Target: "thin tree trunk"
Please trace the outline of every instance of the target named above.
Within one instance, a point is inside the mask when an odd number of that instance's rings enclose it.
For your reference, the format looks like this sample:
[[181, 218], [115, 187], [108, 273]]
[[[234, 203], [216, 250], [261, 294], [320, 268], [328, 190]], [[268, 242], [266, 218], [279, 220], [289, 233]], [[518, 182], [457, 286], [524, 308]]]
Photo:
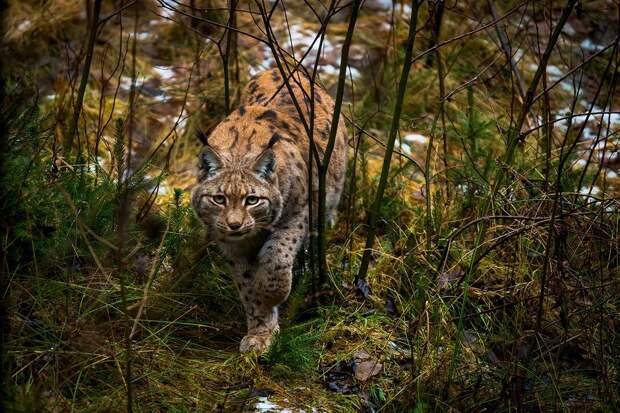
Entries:
[[[131, 88], [130, 90], [127, 132], [128, 139], [127, 146], [127, 158], [122, 176], [117, 177], [121, 189], [118, 216], [118, 265], [123, 297], [123, 310], [128, 323], [131, 321], [128, 314], [127, 301], [127, 295], [125, 286], [126, 262], [124, 255], [128, 236], [129, 224], [129, 217], [131, 209], [132, 200], [130, 194], [129, 182], [132, 171], [132, 161], [133, 133], [135, 122], [136, 78], [137, 74], [136, 67], [137, 36], [139, 20], [139, 10], [137, 6], [134, 6], [134, 26], [132, 44]], [[126, 352], [125, 379], [127, 390], [127, 412], [131, 413], [133, 409], [132, 362], [132, 348], [129, 324], [125, 328], [125, 348]], [[123, 162], [123, 159], [117, 159], [117, 162]]]
[[360, 8], [361, 0], [355, 0], [353, 4], [347, 32], [343, 46], [342, 51], [338, 83], [333, 115], [330, 129], [330, 133], [324, 156], [319, 169], [318, 229], [319, 269], [319, 285], [325, 284], [327, 267], [326, 258], [326, 238], [325, 234], [326, 220], [326, 179], [329, 165], [335, 144], [344, 93], [344, 87], [346, 82], [348, 65], [349, 52], [355, 26]]
[[[433, 22], [431, 29], [431, 34], [428, 49], [433, 49], [438, 44], [439, 40], [439, 34], [445, 5], [444, 0], [433, 0], [433, 4], [429, 6], [430, 11]], [[433, 56], [437, 57], [437, 53], [432, 53], [427, 56], [426, 63], [427, 66], [433, 66]]]
[[[522, 102], [525, 98], [526, 93], [524, 80], [517, 67], [512, 55], [512, 48], [508, 37], [499, 23], [494, 25], [503, 51], [514, 75], [517, 81], [517, 85]], [[493, 0], [487, 0], [487, 4], [494, 20], [498, 19], [497, 11]]]
[[89, 77], [92, 60], [97, 33], [102, 0], [95, 0], [92, 20], [90, 24], [88, 43], [85, 60], [82, 70], [80, 86], [78, 92], [75, 104], [74, 111], [69, 130], [65, 143], [65, 157], [70, 152], [76, 136], [85, 92]]
[[368, 231], [365, 248], [356, 281], [360, 279], [364, 279], [368, 270], [371, 252], [374, 243], [381, 206], [389, 174], [389, 170], [396, 137], [398, 131], [403, 102], [410, 70], [412, 63], [412, 55], [416, 31], [418, 11], [422, 1], [416, 0], [412, 0], [412, 9], [409, 27], [409, 31], [405, 58], [399, 84], [399, 88], [390, 130], [377, 192], [372, 206], [370, 212]]
[[229, 65], [231, 53], [231, 46], [233, 38], [233, 31], [231, 28], [235, 19], [235, 15], [237, 0], [230, 0], [229, 5], [229, 14], [226, 32], [226, 45], [225, 50], [222, 56], [224, 75], [224, 89], [226, 113], [230, 112], [231, 105], [230, 92], [230, 74]]

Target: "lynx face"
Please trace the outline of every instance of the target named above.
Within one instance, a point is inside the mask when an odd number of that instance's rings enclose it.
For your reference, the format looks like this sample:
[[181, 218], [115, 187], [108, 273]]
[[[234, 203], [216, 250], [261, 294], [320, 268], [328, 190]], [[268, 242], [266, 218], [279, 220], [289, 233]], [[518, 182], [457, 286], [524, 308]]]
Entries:
[[263, 229], [268, 229], [280, 217], [282, 206], [282, 199], [278, 186], [277, 177], [274, 173], [275, 159], [273, 152], [269, 149], [252, 159], [230, 161], [218, 155], [214, 149], [207, 147], [203, 150], [200, 165], [202, 180], [193, 193], [192, 202], [195, 209], [200, 217], [215, 235], [228, 241], [238, 241], [253, 235]]

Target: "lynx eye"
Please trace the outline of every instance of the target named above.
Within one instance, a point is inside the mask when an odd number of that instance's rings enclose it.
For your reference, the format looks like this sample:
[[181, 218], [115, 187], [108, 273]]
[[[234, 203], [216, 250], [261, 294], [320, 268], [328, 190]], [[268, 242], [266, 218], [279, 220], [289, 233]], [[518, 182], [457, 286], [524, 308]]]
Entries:
[[213, 202], [219, 205], [225, 205], [226, 201], [226, 197], [222, 195], [216, 195], [212, 197]]
[[246, 205], [255, 205], [258, 203], [259, 199], [258, 197], [254, 196], [247, 196], [245, 200]]

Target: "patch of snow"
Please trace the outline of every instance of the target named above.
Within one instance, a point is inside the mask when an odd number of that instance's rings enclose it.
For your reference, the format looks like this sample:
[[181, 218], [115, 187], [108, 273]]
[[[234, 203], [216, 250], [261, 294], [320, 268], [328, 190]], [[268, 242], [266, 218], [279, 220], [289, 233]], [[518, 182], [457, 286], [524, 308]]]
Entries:
[[136, 34], [136, 39], [139, 40], [147, 40], [151, 35], [151, 33], [149, 32], [141, 32]]
[[587, 166], [587, 160], [583, 159], [579, 159], [575, 161], [573, 165], [573, 169], [581, 169]]
[[391, 0], [375, 0], [375, 2], [377, 6], [382, 8], [391, 9], [393, 4], [393, 1]]
[[[290, 32], [286, 31], [282, 34], [281, 44], [293, 49], [297, 58], [306, 55], [303, 62], [306, 67], [312, 69], [317, 58], [319, 47], [320, 39], [316, 37], [317, 33], [303, 27], [299, 24], [291, 24], [289, 28]], [[338, 76], [339, 73], [340, 57], [339, 53], [333, 62], [326, 61], [326, 57], [337, 53], [339, 48], [334, 41], [326, 36], [323, 41], [321, 49], [320, 63], [317, 67], [318, 73], [330, 76]], [[263, 70], [275, 67], [275, 61], [273, 58], [271, 50], [268, 46], [263, 45], [262, 51], [263, 59], [255, 66], [249, 65], [248, 70], [249, 75], [253, 76]], [[347, 75], [357, 80], [361, 75], [360, 71], [356, 68], [349, 66]]]
[[[327, 75], [338, 76], [340, 72], [339, 66], [329, 64], [327, 65], [319, 65], [317, 68], [319, 73]], [[348, 68], [347, 81], [350, 75], [354, 79], [358, 79], [361, 75], [359, 70], [350, 66]]]
[[600, 193], [601, 191], [601, 189], [597, 186], [587, 187], [589, 186], [584, 186], [580, 188], [579, 193], [579, 194], [584, 195], [596, 195]]
[[[132, 82], [132, 78], [128, 76], [121, 76], [120, 83], [120, 89], [124, 90], [125, 91], [129, 91], [131, 88]], [[139, 87], [138, 80], [136, 80], [136, 85], [137, 89]]]
[[325, 73], [323, 74], [329, 75], [338, 76], [339, 72], [339, 68], [335, 66], [331, 65], [322, 65], [318, 67], [320, 73]]
[[614, 150], [614, 151], [605, 155], [605, 157], [609, 162], [613, 162], [617, 161], [620, 156], [618, 151], [616, 150]]
[[554, 81], [557, 80], [562, 77], [563, 73], [563, 72], [558, 66], [554, 65], [547, 65], [546, 70], [550, 80]]
[[348, 69], [348, 74], [351, 78], [356, 79], [357, 79], [361, 77], [361, 74], [359, 70], [353, 67], [349, 66]]
[[524, 55], [524, 51], [520, 48], [518, 48], [514, 53], [513, 58], [516, 62], [520, 61], [523, 57]]
[[169, 80], [173, 78], [175, 74], [173, 69], [169, 67], [165, 66], [155, 66], [153, 69], [162, 80]]
[[185, 129], [187, 125], [188, 117], [189, 116], [184, 116], [178, 121], [177, 128], [180, 131]]
[[584, 40], [580, 43], [580, 47], [586, 51], [595, 52], [603, 49], [604, 47], [603, 45], [594, 43], [590, 38]]
[[[355, 68], [350, 65], [348, 66], [347, 75], [347, 80], [350, 75], [353, 79], [358, 79], [361, 75], [360, 71], [356, 68]], [[341, 62], [341, 55], [338, 55], [338, 56], [334, 64], [332, 64], [336, 69], [336, 74], [340, 74], [339, 73]]]
[[576, 31], [571, 24], [567, 22], [562, 29], [562, 32], [570, 36], [572, 36], [576, 35]]
[[160, 183], [159, 187], [157, 190], [157, 194], [160, 195], [167, 195], [173, 192], [172, 188], [171, 188], [167, 185], [164, 183]]
[[392, 27], [390, 23], [385, 21], [382, 21], [380, 25], [380, 31], [390, 31]]
[[20, 34], [27, 31], [28, 30], [32, 27], [32, 23], [31, 20], [27, 19], [23, 21], [17, 26], [17, 30]]
[[572, 83], [566, 80], [563, 80], [563, 81], [559, 83], [560, 88], [565, 91], [571, 93], [572, 93], [575, 91], [574, 87]]
[[258, 398], [258, 401], [254, 407], [254, 412], [259, 413], [292, 413], [290, 409], [284, 409], [272, 402], [268, 400], [268, 397], [262, 396]]
[[562, 118], [563, 117], [559, 115], [557, 116], [556, 117], [556, 121], [553, 126], [560, 130], [560, 132], [564, 133], [567, 131], [568, 127], [568, 121], [567, 119], [561, 120], [557, 120]]
[[581, 136], [583, 140], [591, 140], [596, 138], [597, 136], [597, 134], [589, 127], [585, 127]]
[[[603, 119], [603, 125], [609, 133], [607, 126], [612, 127], [616, 125], [620, 125], [620, 113], [613, 113], [603, 109], [595, 105], [592, 108], [592, 112], [588, 117], [588, 113], [591, 105], [584, 101], [582, 103], [585, 108], [584, 112], [572, 116], [572, 125], [577, 125], [586, 121], [591, 122], [600, 121], [602, 115]], [[559, 110], [555, 120], [570, 116], [570, 108], [567, 107]], [[555, 123], [562, 129], [565, 131], [570, 119], [565, 119]]]
[[[294, 50], [299, 50], [299, 48], [303, 48], [302, 54], [305, 54], [308, 48], [312, 47], [312, 48], [307, 57], [313, 61], [315, 59], [319, 49], [320, 37], [317, 38], [317, 33], [304, 28], [299, 24], [292, 24], [290, 27], [290, 37], [288, 32], [285, 33], [285, 38], [282, 44], [291, 45], [291, 43]], [[323, 43], [321, 47], [321, 54], [328, 54], [334, 51], [334, 45], [326, 34], [323, 40]]]
[[618, 174], [615, 171], [611, 170], [607, 170], [606, 175], [608, 179], [614, 179], [618, 178]]
[[603, 115], [604, 122], [612, 126], [620, 124], [620, 113], [612, 113], [608, 112]]
[[[557, 80], [563, 76], [563, 72], [558, 66], [554, 65], [547, 65], [546, 70], [550, 80], [553, 81]], [[527, 65], [527, 68], [533, 72], [537, 71], [539, 67], [539, 65], [535, 63], [531, 63]]]
[[250, 75], [252, 76], [262, 71], [270, 68], [275, 67], [275, 61], [273, 58], [271, 50], [268, 45], [263, 45], [262, 49], [263, 59], [262, 61], [258, 63], [258, 68], [250, 67]]
[[162, 0], [161, 2], [166, 6], [161, 6], [160, 5], [159, 10], [162, 16], [170, 18], [174, 15], [175, 11], [174, 10], [176, 5], [174, 0]]
[[424, 145], [428, 143], [429, 139], [429, 138], [423, 135], [416, 133], [410, 133], [406, 135], [402, 138], [402, 139], [408, 142], [418, 144]]
[[411, 154], [412, 152], [411, 146], [409, 144], [400, 142], [400, 147], [401, 151], [405, 153], [406, 154]]

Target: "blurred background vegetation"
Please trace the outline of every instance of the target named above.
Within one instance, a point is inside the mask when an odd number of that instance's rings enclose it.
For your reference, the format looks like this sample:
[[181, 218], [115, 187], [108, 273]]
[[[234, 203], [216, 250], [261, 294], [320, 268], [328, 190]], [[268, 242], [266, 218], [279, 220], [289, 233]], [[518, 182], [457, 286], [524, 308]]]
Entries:
[[[7, 411], [265, 411], [346, 412], [505, 411], [619, 411], [620, 377], [618, 216], [619, 49], [620, 5], [617, 0], [420, 1], [411, 68], [367, 275], [357, 277], [395, 106], [414, 1], [367, 0], [362, 3], [350, 49], [343, 107], [350, 138], [349, 176], [337, 226], [328, 232], [326, 286], [317, 286], [306, 266], [297, 271], [294, 291], [283, 309], [282, 332], [265, 356], [237, 354], [245, 326], [241, 305], [217, 251], [205, 242], [205, 233], [188, 202], [200, 145], [194, 131], [212, 129], [237, 103], [240, 91], [252, 75], [275, 65], [256, 1], [194, 0], [23, 0], [2, 4], [2, 215], [2, 399]], [[271, 27], [290, 61], [301, 59], [310, 70], [317, 61], [318, 82], [335, 95], [342, 48], [352, 7], [349, 1], [283, 0], [264, 3], [273, 8]], [[320, 56], [317, 37], [326, 28]]]

